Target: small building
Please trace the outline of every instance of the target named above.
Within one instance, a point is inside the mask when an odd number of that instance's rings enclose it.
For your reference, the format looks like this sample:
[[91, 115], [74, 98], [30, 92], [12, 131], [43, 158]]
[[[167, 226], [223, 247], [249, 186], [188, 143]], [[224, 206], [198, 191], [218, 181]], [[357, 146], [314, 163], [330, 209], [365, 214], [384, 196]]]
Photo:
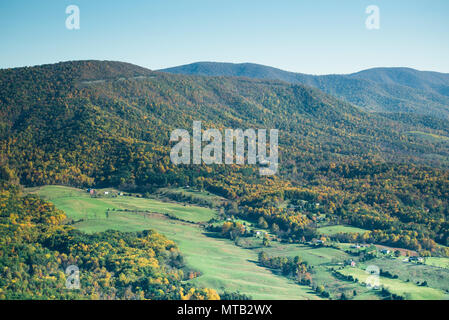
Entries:
[[106, 191], [105, 190], [104, 195], [108, 195], [109, 193], [110, 192]]
[[391, 251], [388, 249], [383, 249], [379, 251], [383, 254], [390, 254]]
[[424, 258], [423, 257], [411, 256], [413, 257], [409, 257], [409, 262], [413, 262], [422, 263], [424, 262]]
[[352, 266], [350, 267], [354, 267], [356, 266], [356, 262], [354, 260], [350, 259], [349, 260], [345, 260], [344, 264], [347, 265]]

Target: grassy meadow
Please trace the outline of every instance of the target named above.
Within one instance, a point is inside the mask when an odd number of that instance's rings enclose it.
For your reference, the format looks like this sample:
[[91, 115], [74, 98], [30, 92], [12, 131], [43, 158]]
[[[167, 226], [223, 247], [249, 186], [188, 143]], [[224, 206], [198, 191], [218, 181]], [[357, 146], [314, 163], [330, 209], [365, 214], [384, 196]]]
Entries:
[[[257, 264], [257, 252], [236, 246], [229, 240], [207, 236], [199, 225], [171, 219], [164, 214], [168, 214], [194, 221], [206, 221], [215, 215], [213, 210], [194, 206], [184, 206], [179, 204], [167, 203], [151, 199], [144, 199], [132, 197], [108, 198], [91, 198], [89, 194], [84, 191], [72, 188], [56, 186], [48, 186], [39, 188], [33, 188], [28, 191], [39, 195], [55, 204], [57, 208], [64, 210], [70, 219], [76, 220], [85, 219], [73, 225], [77, 228], [88, 233], [104, 231], [110, 229], [132, 232], [149, 229], [153, 229], [163, 234], [177, 243], [189, 266], [201, 272], [201, 276], [191, 281], [201, 286], [213, 288], [219, 291], [239, 291], [250, 296], [255, 299], [319, 299], [308, 287], [300, 286], [280, 275], [276, 275], [269, 270]], [[106, 211], [112, 208], [123, 211], [113, 211], [109, 210], [106, 216]], [[125, 209], [137, 211], [124, 211]]]
[[[437, 300], [448, 299], [449, 295], [445, 291], [425, 286], [421, 286], [414, 283], [410, 281], [407, 282], [399, 279], [393, 279], [383, 276], [379, 276], [379, 281], [380, 285], [386, 288], [392, 293], [406, 297], [406, 299], [419, 300]], [[361, 283], [365, 283], [367, 279], [370, 275], [364, 270], [357, 268], [350, 267], [346, 267], [338, 271], [340, 273], [347, 276], [349, 275], [355, 278]]]
[[[262, 250], [270, 256], [299, 256], [311, 266], [314, 285], [323, 285], [326, 291], [330, 293], [332, 299], [337, 299], [343, 294], [352, 299], [381, 299], [380, 290], [372, 290], [363, 285], [367, 275], [364, 270], [365, 265], [357, 263], [357, 268], [343, 267], [345, 262], [358, 259], [350, 249], [351, 244], [338, 244], [340, 249], [334, 247], [287, 243], [272, 241], [268, 247], [264, 247], [260, 238], [255, 237], [241, 238], [238, 246], [230, 240], [205, 231], [202, 224], [217, 216], [217, 212], [213, 209], [192, 204], [177, 203], [157, 198], [144, 198], [133, 196], [117, 196], [118, 191], [111, 189], [97, 190], [99, 197], [93, 197], [84, 190], [59, 186], [45, 186], [25, 190], [54, 203], [57, 208], [64, 210], [76, 229], [89, 233], [101, 232], [110, 229], [129, 232], [153, 229], [163, 234], [176, 242], [190, 267], [201, 272], [201, 276], [189, 281], [199, 286], [213, 288], [221, 292], [239, 291], [250, 296], [254, 299], [321, 299], [309, 286], [302, 286], [274, 271], [258, 265], [258, 255]], [[369, 261], [394, 275], [398, 275], [398, 279], [382, 277], [381, 283], [393, 293], [405, 296], [411, 299], [447, 299], [445, 291], [449, 285], [449, 259], [439, 258], [427, 258], [424, 264], [404, 263], [402, 259], [383, 256], [379, 254], [379, 258]], [[340, 232], [356, 232], [361, 233], [366, 230], [341, 225], [320, 228], [318, 233], [330, 235]], [[358, 282], [348, 281], [335, 276], [334, 269], [344, 275], [352, 275]], [[197, 196], [219, 201], [214, 195], [201, 193]], [[175, 189], [174, 193], [185, 192], [195, 193], [195, 191]], [[254, 226], [250, 223], [238, 219], [234, 221], [245, 222], [250, 229]], [[427, 281], [428, 286], [419, 286], [422, 281]], [[104, 195], [104, 191], [109, 191], [109, 195]]]
[[355, 227], [348, 226], [342, 225], [336, 225], [334, 226], [329, 226], [318, 228], [318, 233], [322, 234], [323, 235], [332, 235], [340, 233], [357, 233], [362, 234], [366, 232], [367, 230]]
[[122, 211], [151, 212], [166, 214], [184, 220], [194, 222], [206, 222], [215, 216], [215, 211], [210, 208], [159, 201], [154, 199], [139, 198], [131, 196], [121, 196], [113, 197], [104, 195], [104, 191], [115, 192], [111, 189], [96, 190], [102, 195], [96, 198], [90, 196], [86, 191], [74, 188], [59, 186], [46, 186], [38, 188], [29, 188], [28, 192], [37, 194], [44, 199], [54, 203], [57, 208], [64, 210], [69, 217], [75, 220], [83, 219], [90, 224], [96, 225], [98, 221], [106, 219], [106, 212]]

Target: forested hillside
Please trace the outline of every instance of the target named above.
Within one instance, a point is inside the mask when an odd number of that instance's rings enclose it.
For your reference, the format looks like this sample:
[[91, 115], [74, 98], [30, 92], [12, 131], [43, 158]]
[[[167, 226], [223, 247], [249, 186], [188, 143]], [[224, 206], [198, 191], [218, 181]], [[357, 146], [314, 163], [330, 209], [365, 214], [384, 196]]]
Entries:
[[[14, 182], [12, 172], [0, 166], [0, 299], [189, 299], [220, 299], [214, 290], [194, 287], [183, 283], [191, 271], [185, 266], [183, 258], [174, 242], [153, 231], [145, 231], [138, 233], [127, 233], [112, 231], [88, 235], [74, 229], [64, 223], [66, 219], [64, 212], [56, 209], [53, 204], [44, 201], [34, 196], [24, 195]], [[67, 291], [67, 283], [71, 274], [66, 271], [72, 264], [83, 270], [79, 276], [79, 289]]]
[[[314, 218], [324, 213], [335, 221], [347, 223], [372, 230], [363, 235], [364, 240], [437, 253], [448, 254], [438, 244], [448, 245], [449, 187], [447, 126], [429, 127], [423, 117], [418, 124], [368, 113], [310, 87], [278, 81], [220, 77], [200, 77], [154, 72], [135, 66], [116, 62], [82, 61], [26, 68], [0, 70], [0, 151], [5, 167], [15, 172], [25, 186], [56, 184], [89, 187], [113, 186], [125, 190], [145, 192], [158, 187], [181, 185], [200, 186], [227, 198], [227, 211], [255, 220], [263, 216], [270, 225], [277, 224], [281, 237], [296, 241], [315, 237]], [[174, 128], [190, 129], [194, 120], [203, 120], [203, 128], [278, 128], [280, 132], [280, 172], [276, 177], [259, 177], [257, 168], [252, 166], [174, 166], [170, 161], [170, 133]], [[284, 201], [296, 208], [288, 211], [280, 205]], [[304, 201], [311, 205], [301, 206]]]
[[395, 113], [412, 113], [449, 118], [449, 74], [420, 71], [408, 68], [375, 68], [348, 75], [323, 75], [319, 76], [289, 72], [266, 66], [248, 63], [241, 64], [206, 62], [200, 62], [187, 65], [164, 69], [160, 71], [178, 74], [215, 76], [230, 76], [265, 79], [280, 80], [296, 84], [303, 84], [314, 87], [347, 101], [369, 111]]

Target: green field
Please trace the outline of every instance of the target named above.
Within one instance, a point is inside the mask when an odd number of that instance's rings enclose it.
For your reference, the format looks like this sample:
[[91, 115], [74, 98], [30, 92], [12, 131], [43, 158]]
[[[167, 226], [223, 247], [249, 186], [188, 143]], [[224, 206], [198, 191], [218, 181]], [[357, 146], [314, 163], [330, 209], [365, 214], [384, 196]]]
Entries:
[[[406, 299], [421, 300], [436, 300], [449, 299], [449, 295], [442, 290], [437, 289], [424, 286], [419, 286], [411, 281], [407, 282], [397, 279], [392, 279], [380, 276], [379, 279], [381, 287], [382, 286], [389, 290], [392, 293], [405, 297]], [[361, 283], [365, 283], [366, 279], [370, 275], [363, 270], [356, 268], [347, 267], [337, 271], [344, 275], [351, 275]]]
[[342, 225], [336, 225], [334, 226], [330, 226], [318, 228], [318, 233], [324, 235], [333, 235], [339, 233], [357, 233], [362, 234], [369, 230], [348, 226]]
[[172, 203], [164, 202], [153, 199], [138, 198], [129, 196], [108, 197], [92, 198], [86, 191], [74, 188], [59, 186], [46, 186], [38, 188], [29, 188], [28, 192], [37, 194], [43, 198], [54, 203], [57, 208], [64, 210], [69, 217], [75, 220], [83, 219], [87, 221], [92, 221], [92, 224], [96, 224], [96, 220], [106, 218], [106, 211], [128, 210], [137, 211], [144, 211], [160, 213], [170, 215], [177, 218], [193, 222], [206, 222], [215, 216], [215, 211], [209, 208]]
[[449, 269], [449, 258], [431, 257], [429, 257], [425, 259], [425, 264], [428, 265], [437, 267], [442, 268]]
[[436, 134], [429, 133], [420, 131], [409, 131], [408, 133], [412, 135], [418, 136], [424, 139], [427, 139], [433, 141], [449, 141], [449, 137], [444, 136]]
[[[57, 208], [64, 210], [76, 228], [88, 233], [99, 232], [111, 229], [130, 232], [153, 229], [163, 234], [177, 243], [189, 267], [201, 272], [201, 276], [190, 281], [199, 286], [213, 288], [220, 292], [225, 291], [239, 291], [256, 299], [320, 299], [309, 287], [299, 285], [295, 282], [258, 265], [258, 253], [263, 250], [270, 256], [299, 256], [313, 267], [312, 276], [315, 285], [323, 285], [333, 299], [338, 299], [342, 293], [353, 299], [380, 299], [379, 290], [371, 290], [363, 284], [366, 275], [361, 264], [357, 263], [358, 268], [343, 268], [339, 272], [359, 279], [358, 283], [337, 278], [331, 270], [341, 268], [344, 262], [354, 258], [343, 250], [350, 248], [350, 244], [341, 244], [342, 250], [336, 248], [313, 246], [272, 241], [270, 247], [263, 247], [261, 239], [255, 237], [241, 238], [241, 247], [227, 239], [217, 238], [215, 234], [208, 234], [199, 222], [207, 222], [218, 214], [209, 208], [162, 201], [156, 198], [150, 199], [128, 196], [105, 196], [103, 190], [98, 190], [103, 196], [95, 198], [83, 190], [59, 186], [47, 186], [27, 189], [28, 193], [34, 193], [54, 203]], [[449, 284], [449, 258], [426, 258], [426, 265], [406, 263], [399, 259], [389, 259], [382, 257], [369, 262], [400, 277], [398, 279], [382, 278], [382, 284], [393, 293], [412, 299], [444, 299], [448, 297], [444, 292]], [[362, 232], [366, 230], [339, 225], [319, 228], [321, 234], [329, 234], [341, 232]], [[251, 228], [251, 223], [238, 219], [234, 221], [245, 223]], [[430, 287], [417, 285], [425, 280]], [[112, 194], [117, 194], [117, 190], [107, 189]]]
[[[75, 220], [86, 219], [73, 225], [77, 228], [88, 233], [104, 231], [108, 229], [114, 229], [122, 231], [137, 231], [149, 229], [153, 229], [163, 234], [177, 243], [189, 266], [203, 273], [201, 277], [191, 280], [198, 285], [216, 289], [220, 291], [238, 291], [249, 295], [255, 299], [319, 299], [308, 287], [300, 286], [282, 276], [274, 274], [269, 270], [257, 264], [257, 252], [238, 247], [228, 240], [207, 236], [198, 224], [188, 223], [168, 218], [165, 213], [180, 215], [188, 214], [191, 220], [200, 221], [208, 220], [213, 214], [212, 210], [191, 206], [186, 207], [182, 205], [132, 197], [116, 198], [92, 198], [83, 191], [72, 188], [49, 186], [38, 188], [33, 188], [28, 191], [38, 194], [51, 201], [59, 208], [64, 210], [69, 217]], [[150, 210], [157, 213], [134, 212], [128, 211], [110, 211], [107, 218], [106, 210], [113, 207], [118, 209], [139, 210]]]
[[421, 264], [405, 262], [403, 261], [403, 257], [396, 259], [392, 259], [378, 258], [370, 260], [370, 264], [376, 265], [381, 269], [389, 272], [394, 275], [397, 275], [400, 280], [407, 282], [412, 282], [417, 284], [426, 281], [430, 287], [443, 290], [448, 290], [449, 286], [449, 269], [428, 265], [427, 261], [432, 261], [439, 265], [448, 258], [426, 258], [426, 263], [427, 264]]
[[218, 205], [227, 199], [211, 193], [206, 191], [202, 191], [196, 190], [192, 188], [178, 187], [180, 188], [161, 188], [157, 190], [157, 193], [161, 195], [180, 195], [190, 197], [194, 200], [201, 200], [212, 205]]
[[305, 245], [291, 244], [282, 244], [273, 242], [269, 248], [265, 248], [261, 249], [269, 255], [278, 256], [294, 256], [298, 255], [305, 261], [312, 265], [332, 264], [343, 261], [349, 258], [350, 256], [344, 252], [333, 248], [323, 247], [313, 248]]
[[[323, 285], [326, 291], [330, 293], [333, 299], [338, 299], [341, 293], [345, 293], [346, 297], [351, 297], [356, 300], [375, 300], [379, 299], [378, 293], [363, 286], [358, 283], [337, 279], [331, 272], [332, 268], [337, 266], [336, 264], [341, 263], [351, 258], [351, 256], [343, 251], [337, 249], [326, 247], [318, 247], [316, 248], [305, 245], [297, 244], [288, 244], [273, 242], [269, 248], [261, 248], [257, 251], [263, 251], [272, 256], [291, 256], [289, 257], [299, 256], [310, 265], [313, 265], [314, 272], [313, 277], [314, 282], [318, 285]], [[357, 293], [357, 296], [353, 297], [354, 289]]]

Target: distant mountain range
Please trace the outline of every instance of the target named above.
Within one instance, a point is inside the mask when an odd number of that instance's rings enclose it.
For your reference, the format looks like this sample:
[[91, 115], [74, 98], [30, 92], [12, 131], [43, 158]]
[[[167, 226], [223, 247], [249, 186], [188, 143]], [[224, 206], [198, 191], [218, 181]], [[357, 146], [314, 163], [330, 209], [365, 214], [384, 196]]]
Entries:
[[449, 74], [445, 74], [436, 72], [420, 71], [409, 68], [374, 68], [351, 74], [343, 75], [311, 75], [286, 71], [267, 66], [249, 63], [236, 64], [230, 63], [206, 62], [199, 62], [160, 70], [159, 71], [177, 74], [212, 76], [227, 76], [279, 80], [295, 84], [302, 84], [317, 88], [329, 94], [347, 101], [369, 111], [375, 112], [398, 113], [412, 113], [449, 118]]

